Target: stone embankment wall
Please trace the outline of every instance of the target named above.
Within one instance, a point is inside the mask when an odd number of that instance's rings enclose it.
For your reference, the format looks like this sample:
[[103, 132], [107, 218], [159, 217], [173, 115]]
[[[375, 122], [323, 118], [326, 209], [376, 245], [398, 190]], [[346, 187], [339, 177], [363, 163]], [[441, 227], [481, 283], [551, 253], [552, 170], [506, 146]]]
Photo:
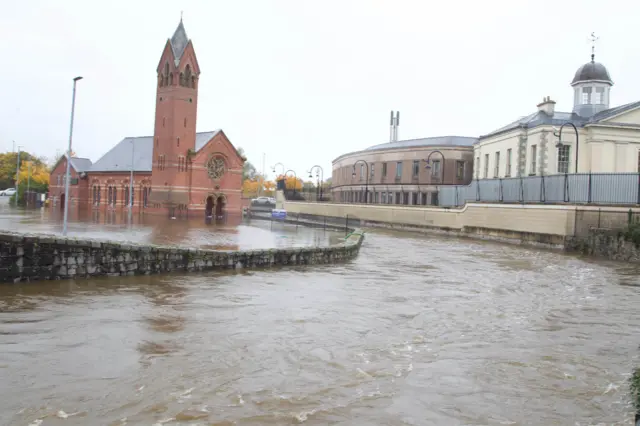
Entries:
[[341, 244], [328, 247], [313, 247], [243, 251], [216, 251], [174, 246], [147, 245], [84, 239], [66, 238], [54, 235], [0, 232], [0, 282], [11, 282], [81, 278], [96, 276], [144, 275], [175, 271], [201, 271], [248, 268], [264, 268], [276, 266], [328, 264], [344, 262], [356, 257], [364, 238], [363, 233], [359, 230], [353, 230]]
[[592, 229], [587, 237], [571, 237], [567, 238], [565, 247], [567, 251], [574, 252], [578, 252], [587, 255], [604, 258], [616, 261], [622, 261], [636, 263], [640, 263], [640, 247], [638, 247], [632, 242], [627, 240], [621, 232], [605, 229]]

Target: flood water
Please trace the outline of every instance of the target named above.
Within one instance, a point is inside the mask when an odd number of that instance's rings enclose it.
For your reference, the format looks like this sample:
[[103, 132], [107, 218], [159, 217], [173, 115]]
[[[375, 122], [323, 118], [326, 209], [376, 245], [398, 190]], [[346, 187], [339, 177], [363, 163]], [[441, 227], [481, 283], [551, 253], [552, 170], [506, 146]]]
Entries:
[[587, 260], [552, 252], [488, 243], [378, 231], [369, 231], [358, 258], [348, 264], [241, 272], [95, 279], [90, 281], [63, 281], [0, 286], [0, 424], [5, 425], [596, 425], [628, 425], [633, 417], [627, 382], [633, 368], [639, 365], [640, 321], [640, 283], [637, 267]]

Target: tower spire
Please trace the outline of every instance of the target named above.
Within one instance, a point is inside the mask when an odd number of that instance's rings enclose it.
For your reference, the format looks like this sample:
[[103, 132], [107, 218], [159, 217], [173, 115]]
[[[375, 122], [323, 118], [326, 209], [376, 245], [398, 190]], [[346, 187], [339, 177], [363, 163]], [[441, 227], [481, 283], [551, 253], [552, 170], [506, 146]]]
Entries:
[[592, 32], [590, 36], [591, 44], [591, 51], [592, 49], [591, 57], [591, 61], [594, 62], [595, 52], [595, 42], [600, 38], [596, 36], [594, 32]]

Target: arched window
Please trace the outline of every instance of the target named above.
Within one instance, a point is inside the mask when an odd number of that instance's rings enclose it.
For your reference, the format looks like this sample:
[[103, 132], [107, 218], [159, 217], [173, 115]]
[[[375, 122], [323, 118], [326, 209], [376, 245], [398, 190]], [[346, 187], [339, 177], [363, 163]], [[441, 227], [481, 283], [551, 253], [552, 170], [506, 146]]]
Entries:
[[164, 79], [163, 75], [161, 74], [159, 74], [158, 79], [158, 87], [163, 87]]
[[184, 126], [186, 129], [187, 125], [187, 119], [185, 116], [184, 121]]
[[113, 189], [112, 201], [112, 205], [115, 206], [116, 206], [117, 202], [117, 187], [114, 186], [112, 189]]
[[195, 88], [195, 76], [192, 76], [191, 79], [191, 88]]
[[173, 85], [173, 73], [170, 73], [169, 75], [169, 79], [168, 83], [169, 85]]
[[100, 205], [101, 201], [101, 186], [98, 185], [97, 188], [97, 204]]
[[94, 185], [92, 189], [93, 189], [92, 200], [94, 205], [98, 204], [97, 203], [97, 187]]
[[123, 191], [123, 203], [125, 206], [129, 205], [129, 186], [126, 186]]
[[177, 137], [177, 145], [179, 148], [180, 144], [180, 139], [181, 138]]
[[142, 191], [142, 195], [143, 207], [145, 207], [145, 209], [148, 205], [148, 191], [147, 187], [143, 187]]
[[179, 85], [181, 86], [185, 86], [185, 82], [184, 73], [181, 72], [179, 76]]
[[187, 64], [185, 70], [185, 77], [184, 86], [189, 87], [191, 86], [192, 75], [192, 71], [191, 70], [190, 65]]
[[165, 63], [164, 72], [164, 86], [166, 86], [171, 83], [170, 82], [169, 80], [170, 76], [169, 67], [169, 62]]
[[113, 189], [110, 185], [108, 188], [108, 197], [107, 204], [110, 205], [112, 204], [113, 190]]

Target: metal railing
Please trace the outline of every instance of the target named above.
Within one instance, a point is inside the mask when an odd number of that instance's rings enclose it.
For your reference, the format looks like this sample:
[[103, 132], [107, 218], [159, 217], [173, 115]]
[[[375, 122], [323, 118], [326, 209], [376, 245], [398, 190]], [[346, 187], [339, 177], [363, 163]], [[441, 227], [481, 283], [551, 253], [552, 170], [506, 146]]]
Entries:
[[583, 173], [581, 174], [564, 174], [558, 175], [487, 179], [474, 180], [470, 185], [445, 187], [439, 189], [439, 205], [452, 207], [461, 206], [468, 202], [531, 203], [560, 203], [622, 205], [640, 204], [640, 173]]

